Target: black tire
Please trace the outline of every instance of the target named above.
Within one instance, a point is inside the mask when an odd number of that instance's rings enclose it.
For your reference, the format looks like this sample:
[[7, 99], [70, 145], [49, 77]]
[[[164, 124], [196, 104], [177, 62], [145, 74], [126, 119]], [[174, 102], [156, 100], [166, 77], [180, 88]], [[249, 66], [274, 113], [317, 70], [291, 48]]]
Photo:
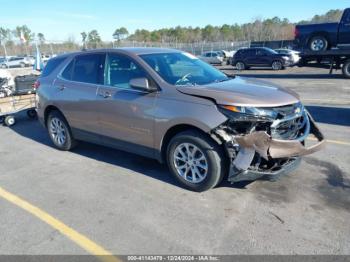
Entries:
[[[54, 110], [49, 113], [46, 124], [49, 136], [56, 148], [63, 151], [68, 151], [72, 149], [76, 146], [76, 140], [73, 138], [70, 127], [64, 116], [58, 111]], [[64, 133], [65, 138], [63, 143], [62, 140], [58, 140], [54, 133], [52, 127], [51, 129], [51, 124], [53, 120], [58, 120], [60, 124], [60, 128], [62, 129], [62, 133]]]
[[[202, 192], [210, 189], [218, 185], [222, 180], [225, 175], [226, 169], [226, 158], [223, 152], [222, 148], [220, 148], [218, 144], [204, 134], [194, 130], [188, 130], [180, 133], [173, 137], [169, 143], [167, 149], [167, 163], [170, 170], [172, 174], [179, 183], [186, 188], [193, 191]], [[207, 171], [206, 175], [202, 181], [197, 183], [191, 182], [182, 177], [177, 170], [175, 163], [175, 159], [176, 149], [185, 143], [188, 144], [193, 145], [199, 149], [201, 153], [205, 156], [207, 167]], [[188, 174], [190, 171], [193, 178], [193, 173], [188, 166]]]
[[282, 70], [283, 68], [283, 63], [281, 61], [277, 60], [275, 61], [273, 61], [271, 65], [272, 69], [278, 71], [278, 70]]
[[6, 116], [4, 120], [4, 124], [9, 127], [15, 125], [16, 122], [15, 117], [10, 115], [11, 116]]
[[235, 64], [236, 69], [240, 71], [247, 69], [247, 68], [244, 62], [240, 61], [237, 61]]
[[37, 113], [36, 110], [33, 109], [27, 110], [27, 113], [26, 111], [28, 118], [33, 119], [35, 119], [37, 117]]
[[328, 40], [323, 36], [313, 36], [309, 41], [308, 46], [309, 50], [313, 51], [314, 52], [319, 52], [327, 50], [328, 46]]
[[348, 60], [346, 60], [343, 65], [342, 68], [342, 72], [344, 76], [344, 77], [349, 78], [350, 78], [350, 59]]

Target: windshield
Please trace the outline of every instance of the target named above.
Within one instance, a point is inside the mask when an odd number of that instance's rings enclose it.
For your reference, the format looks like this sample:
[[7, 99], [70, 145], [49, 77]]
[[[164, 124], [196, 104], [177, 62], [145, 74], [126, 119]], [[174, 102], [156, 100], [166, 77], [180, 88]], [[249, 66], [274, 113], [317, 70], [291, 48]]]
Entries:
[[229, 80], [227, 76], [215, 68], [204, 62], [192, 55], [188, 53], [161, 53], [159, 54], [153, 54], [141, 55], [140, 57], [161, 76], [164, 80], [170, 84], [175, 85], [201, 85]]

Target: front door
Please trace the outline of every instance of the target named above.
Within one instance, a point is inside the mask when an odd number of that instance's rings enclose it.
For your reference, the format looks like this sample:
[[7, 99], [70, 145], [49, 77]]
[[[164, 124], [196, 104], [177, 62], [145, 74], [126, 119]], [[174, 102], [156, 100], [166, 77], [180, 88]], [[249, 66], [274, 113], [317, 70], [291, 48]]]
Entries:
[[97, 97], [99, 117], [101, 139], [107, 144], [114, 145], [119, 148], [127, 151], [136, 152], [143, 155], [149, 156], [154, 153], [152, 149], [154, 142], [153, 138], [154, 130], [154, 104], [158, 93], [150, 93], [137, 90], [130, 87], [129, 82], [132, 78], [148, 77], [144, 70], [132, 59], [126, 55], [114, 53], [109, 53], [106, 58], [106, 65], [104, 77], [104, 85], [98, 89]]

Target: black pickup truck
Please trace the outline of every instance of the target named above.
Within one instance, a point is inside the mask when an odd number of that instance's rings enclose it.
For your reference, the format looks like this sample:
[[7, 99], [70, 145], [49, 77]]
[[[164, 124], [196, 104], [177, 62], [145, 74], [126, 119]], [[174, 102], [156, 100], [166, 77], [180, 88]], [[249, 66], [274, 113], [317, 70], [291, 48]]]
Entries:
[[295, 42], [297, 49], [304, 50], [309, 50], [315, 52], [319, 52], [324, 51], [333, 47], [346, 48], [350, 48], [350, 7], [344, 10], [340, 23], [329, 23], [315, 24], [297, 25], [295, 29]]

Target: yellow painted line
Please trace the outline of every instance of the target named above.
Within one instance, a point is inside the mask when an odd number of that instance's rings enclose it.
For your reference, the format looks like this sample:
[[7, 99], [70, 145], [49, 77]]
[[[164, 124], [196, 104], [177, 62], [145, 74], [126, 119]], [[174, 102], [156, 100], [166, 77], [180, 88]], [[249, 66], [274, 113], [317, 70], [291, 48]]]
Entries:
[[[350, 146], [350, 142], [343, 141], [337, 140], [326, 139], [326, 142], [329, 143], [337, 144], [342, 145]], [[317, 141], [319, 141], [315, 138], [312, 137], [308, 138], [308, 140]]]
[[8, 201], [26, 211], [30, 213], [49, 225], [70, 239], [89, 253], [96, 256], [100, 260], [104, 262], [120, 262], [120, 260], [102, 247], [91, 240], [52, 216], [46, 212], [35, 206], [15, 195], [7, 191], [0, 187], [0, 197]]

